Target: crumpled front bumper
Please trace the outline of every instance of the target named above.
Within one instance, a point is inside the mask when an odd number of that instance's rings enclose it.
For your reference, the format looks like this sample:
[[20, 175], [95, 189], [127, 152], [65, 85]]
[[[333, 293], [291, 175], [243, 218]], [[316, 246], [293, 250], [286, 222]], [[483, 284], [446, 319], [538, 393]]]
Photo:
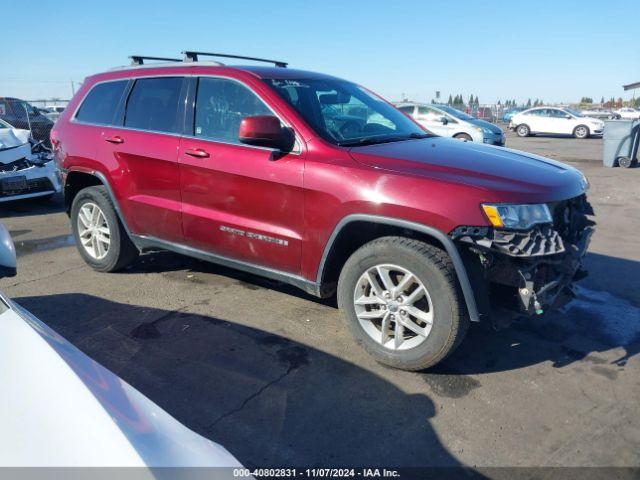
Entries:
[[554, 224], [538, 225], [527, 231], [499, 230], [489, 227], [461, 226], [449, 233], [463, 255], [474, 289], [481, 314], [491, 317], [494, 323], [503, 323], [521, 315], [539, 315], [551, 308], [560, 307], [573, 297], [572, 283], [587, 275], [581, 265], [596, 223], [589, 218], [593, 215], [593, 210], [584, 195], [572, 199], [548, 204], [554, 219]]

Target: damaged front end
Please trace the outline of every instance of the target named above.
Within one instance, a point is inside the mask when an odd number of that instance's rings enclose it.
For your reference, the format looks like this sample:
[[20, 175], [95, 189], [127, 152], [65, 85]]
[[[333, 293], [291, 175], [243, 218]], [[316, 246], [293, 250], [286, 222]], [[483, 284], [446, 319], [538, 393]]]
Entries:
[[586, 272], [581, 268], [595, 224], [589, 217], [593, 216], [593, 211], [584, 194], [573, 199], [547, 204], [554, 223], [537, 224], [526, 230], [502, 229], [491, 227], [460, 226], [450, 233], [462, 254], [474, 286], [477, 302], [482, 315], [490, 317], [496, 326], [504, 326], [520, 315], [540, 315], [549, 309], [560, 307], [574, 297], [572, 283], [586, 276]]

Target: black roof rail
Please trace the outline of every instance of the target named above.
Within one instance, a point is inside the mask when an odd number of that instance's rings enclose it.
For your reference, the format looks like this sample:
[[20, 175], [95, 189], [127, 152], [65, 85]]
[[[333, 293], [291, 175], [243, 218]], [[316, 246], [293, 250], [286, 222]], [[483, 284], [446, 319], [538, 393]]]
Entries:
[[133, 55], [129, 57], [131, 60], [131, 65], [143, 65], [145, 60], [167, 61], [170, 62], [179, 62], [182, 60], [175, 58], [159, 57], [145, 56], [137, 55]]
[[228, 58], [248, 60], [261, 62], [272, 63], [277, 67], [286, 68], [288, 63], [280, 61], [253, 57], [234, 55], [229, 54], [217, 53], [194, 51], [183, 51], [184, 59], [182, 59], [186, 62], [193, 62], [198, 61], [198, 55], [207, 56]]

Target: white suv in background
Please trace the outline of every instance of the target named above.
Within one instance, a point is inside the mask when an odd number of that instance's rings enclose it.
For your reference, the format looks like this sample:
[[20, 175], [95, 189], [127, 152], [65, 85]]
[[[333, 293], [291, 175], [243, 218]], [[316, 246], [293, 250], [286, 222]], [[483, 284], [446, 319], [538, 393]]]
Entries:
[[472, 117], [463, 112], [446, 105], [423, 104], [412, 102], [404, 102], [395, 104], [400, 111], [410, 116], [429, 131], [438, 136], [451, 137], [462, 140], [501, 146], [505, 145], [505, 136], [503, 131], [497, 126], [489, 122]]
[[579, 112], [568, 108], [548, 107], [536, 107], [513, 115], [510, 122], [510, 128], [514, 128], [519, 137], [524, 137], [534, 134], [552, 134], [571, 135], [577, 138], [584, 139], [594, 135], [602, 135], [604, 130], [604, 122], [598, 119], [584, 116]]

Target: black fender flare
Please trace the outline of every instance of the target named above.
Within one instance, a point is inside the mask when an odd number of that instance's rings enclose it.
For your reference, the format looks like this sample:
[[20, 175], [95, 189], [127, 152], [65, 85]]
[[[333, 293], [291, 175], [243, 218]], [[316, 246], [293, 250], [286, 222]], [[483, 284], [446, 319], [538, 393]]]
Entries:
[[[135, 236], [130, 230], [120, 208], [119, 204], [111, 187], [110, 183], [107, 178], [104, 174], [95, 170], [90, 172], [82, 171], [76, 171], [79, 173], [96, 177], [101, 183], [105, 188], [110, 198], [115, 210], [117, 215], [125, 230], [131, 239], [134, 240]], [[75, 171], [72, 170], [71, 171], [67, 171], [67, 173], [71, 173]]]
[[320, 285], [328, 256], [335, 241], [341, 230], [350, 223], [360, 221], [389, 225], [416, 231], [424, 234], [433, 238], [442, 244], [452, 261], [463, 293], [464, 298], [471, 321], [479, 322], [480, 318], [472, 286], [463, 261], [458, 250], [453, 241], [450, 237], [438, 229], [422, 224], [395, 218], [365, 214], [350, 214], [340, 220], [332, 232], [324, 248], [320, 263], [317, 272], [316, 283]]

